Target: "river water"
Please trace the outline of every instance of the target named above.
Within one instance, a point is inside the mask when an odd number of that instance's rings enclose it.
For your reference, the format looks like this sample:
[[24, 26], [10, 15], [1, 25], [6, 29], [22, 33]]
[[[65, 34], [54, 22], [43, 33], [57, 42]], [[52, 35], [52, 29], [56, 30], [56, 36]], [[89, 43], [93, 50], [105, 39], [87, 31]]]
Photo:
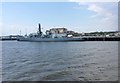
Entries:
[[106, 81], [114, 81], [118, 80], [118, 42], [114, 41], [115, 42], [107, 41], [95, 41], [89, 42], [91, 41], [83, 42], [28, 42], [8, 41], [3, 41], [2, 44], [2, 80], [5, 81], [43, 81], [47, 80], [64, 81], [93, 81], [97, 80]]

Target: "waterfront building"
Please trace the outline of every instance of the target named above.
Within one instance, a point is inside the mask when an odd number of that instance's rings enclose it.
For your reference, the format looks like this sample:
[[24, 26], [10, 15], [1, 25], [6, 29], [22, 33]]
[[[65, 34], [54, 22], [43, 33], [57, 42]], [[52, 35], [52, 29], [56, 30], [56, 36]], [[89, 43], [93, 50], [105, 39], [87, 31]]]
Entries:
[[46, 30], [46, 35], [50, 35], [50, 37], [54, 38], [67, 37], [67, 29], [65, 28], [53, 28], [49, 30]]

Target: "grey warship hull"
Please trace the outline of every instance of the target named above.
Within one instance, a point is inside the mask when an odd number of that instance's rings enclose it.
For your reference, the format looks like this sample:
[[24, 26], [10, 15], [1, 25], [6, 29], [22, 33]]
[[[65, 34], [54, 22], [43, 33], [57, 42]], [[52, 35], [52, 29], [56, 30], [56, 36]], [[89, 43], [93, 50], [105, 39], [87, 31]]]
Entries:
[[35, 42], [63, 42], [76, 41], [84, 41], [84, 39], [80, 38], [18, 38], [18, 41], [22, 41]]

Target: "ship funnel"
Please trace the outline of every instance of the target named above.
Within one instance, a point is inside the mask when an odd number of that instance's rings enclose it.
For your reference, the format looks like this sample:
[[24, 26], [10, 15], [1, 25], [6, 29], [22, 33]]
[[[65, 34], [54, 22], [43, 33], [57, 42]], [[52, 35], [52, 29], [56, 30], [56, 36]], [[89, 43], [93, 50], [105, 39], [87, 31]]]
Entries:
[[41, 35], [42, 34], [41, 29], [41, 24], [39, 22], [39, 35]]

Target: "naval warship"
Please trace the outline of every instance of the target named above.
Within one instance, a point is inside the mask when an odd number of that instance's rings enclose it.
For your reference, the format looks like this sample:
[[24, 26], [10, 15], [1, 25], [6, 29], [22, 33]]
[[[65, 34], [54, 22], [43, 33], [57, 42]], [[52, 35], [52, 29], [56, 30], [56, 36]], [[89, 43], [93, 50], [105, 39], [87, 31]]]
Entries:
[[78, 38], [71, 37], [68, 37], [67, 32], [66, 35], [62, 36], [56, 36], [55, 37], [56, 33], [50, 33], [49, 31], [49, 34], [43, 35], [43, 32], [41, 30], [41, 24], [39, 24], [38, 32], [34, 35], [32, 34], [28, 36], [19, 37], [17, 40], [19, 41], [23, 41], [34, 42], [63, 42], [76, 41], [82, 41], [85, 39], [78, 37], [80, 38], [76, 37]]

